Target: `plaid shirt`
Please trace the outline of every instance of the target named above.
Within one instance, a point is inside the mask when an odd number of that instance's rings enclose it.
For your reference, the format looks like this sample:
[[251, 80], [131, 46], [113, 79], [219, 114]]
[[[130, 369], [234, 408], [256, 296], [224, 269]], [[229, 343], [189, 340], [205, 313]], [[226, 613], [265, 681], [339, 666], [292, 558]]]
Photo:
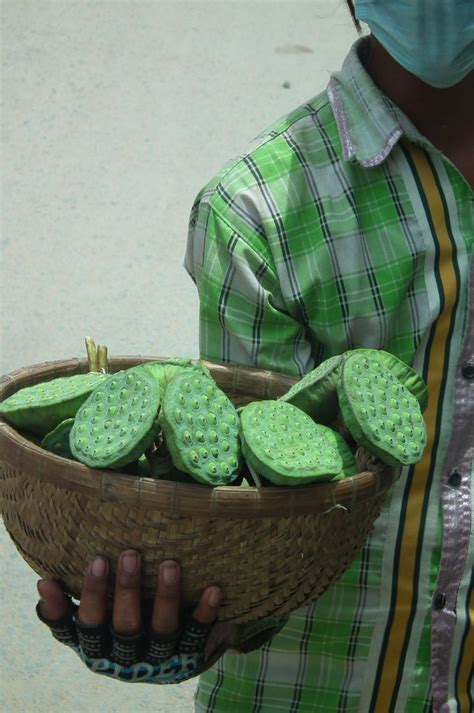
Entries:
[[356, 347], [382, 348], [413, 365], [428, 383], [430, 399], [425, 415], [429, 441], [422, 461], [405, 469], [385, 503], [372, 535], [349, 570], [316, 603], [293, 612], [286, 626], [268, 643], [248, 655], [226, 655], [200, 678], [195, 709], [203, 713], [322, 713], [339, 712], [378, 713], [472, 711], [471, 677], [474, 628], [472, 573], [472, 386], [474, 373], [473, 328], [469, 316], [469, 274], [474, 233], [472, 189], [454, 165], [420, 134], [406, 116], [377, 89], [364, 68], [365, 39], [356, 41], [339, 73], [332, 75], [327, 90], [275, 123], [226, 166], [199, 194], [192, 209], [185, 266], [197, 285], [200, 299], [200, 356], [302, 376], [328, 357]]

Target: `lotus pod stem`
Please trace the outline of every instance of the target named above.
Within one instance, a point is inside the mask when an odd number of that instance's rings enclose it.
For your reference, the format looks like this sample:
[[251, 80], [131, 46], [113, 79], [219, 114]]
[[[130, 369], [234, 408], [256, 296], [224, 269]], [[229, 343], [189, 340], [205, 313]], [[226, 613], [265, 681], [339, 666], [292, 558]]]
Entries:
[[110, 371], [108, 359], [108, 348], [104, 345], [96, 345], [95, 341], [89, 336], [85, 336], [85, 342], [88, 359], [88, 368], [89, 372], [101, 373], [106, 374]]

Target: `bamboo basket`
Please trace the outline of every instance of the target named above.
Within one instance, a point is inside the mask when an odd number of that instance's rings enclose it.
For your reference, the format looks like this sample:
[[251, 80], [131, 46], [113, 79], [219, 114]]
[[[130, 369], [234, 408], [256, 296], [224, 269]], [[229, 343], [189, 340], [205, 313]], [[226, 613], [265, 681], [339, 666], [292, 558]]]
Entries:
[[[336, 482], [294, 487], [245, 488], [232, 486], [210, 487], [135, 476], [104, 470], [95, 470], [43, 450], [0, 419], [0, 507], [6, 529], [22, 557], [40, 577], [56, 579], [74, 599], [79, 599], [85, 567], [94, 555], [101, 554], [109, 559], [111, 572], [108, 604], [112, 606], [117, 557], [125, 548], [136, 548], [142, 556], [142, 596], [150, 603], [154, 598], [159, 566], [164, 559], [177, 559], [182, 569], [182, 606], [193, 607], [206, 587], [214, 583], [223, 589], [219, 620], [244, 623], [283, 615], [316, 600], [350, 565], [370, 533], [391, 483], [398, 477], [399, 470], [378, 464], [375, 468]], [[269, 371], [205, 362], [215, 380], [236, 406], [257, 400], [277, 398], [289, 389], [296, 379]], [[2, 378], [1, 400], [24, 387], [59, 377], [88, 372], [86, 358], [42, 363], [15, 371]], [[160, 358], [124, 356], [109, 359], [111, 373]]]

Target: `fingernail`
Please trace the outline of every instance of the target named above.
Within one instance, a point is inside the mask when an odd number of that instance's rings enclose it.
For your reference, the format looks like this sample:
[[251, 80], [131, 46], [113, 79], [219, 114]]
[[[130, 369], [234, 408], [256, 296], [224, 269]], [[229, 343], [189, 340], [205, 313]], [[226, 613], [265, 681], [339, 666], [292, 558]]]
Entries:
[[212, 589], [209, 594], [208, 597], [208, 602], [209, 606], [213, 607], [217, 607], [219, 605], [221, 598], [221, 594], [220, 590], [216, 589]]
[[124, 572], [131, 574], [135, 573], [138, 567], [138, 554], [133, 551], [127, 551], [122, 557], [121, 562]]
[[43, 597], [43, 593], [42, 593], [40, 588], [42, 584], [43, 580], [39, 580], [37, 583], [37, 590], [40, 596], [41, 601], [44, 601]]
[[178, 570], [175, 564], [166, 564], [162, 565], [162, 574], [163, 580], [166, 585], [172, 585], [176, 583], [178, 578]]
[[101, 576], [105, 574], [106, 567], [106, 563], [104, 559], [100, 557], [98, 557], [93, 560], [91, 568], [92, 574], [95, 576]]

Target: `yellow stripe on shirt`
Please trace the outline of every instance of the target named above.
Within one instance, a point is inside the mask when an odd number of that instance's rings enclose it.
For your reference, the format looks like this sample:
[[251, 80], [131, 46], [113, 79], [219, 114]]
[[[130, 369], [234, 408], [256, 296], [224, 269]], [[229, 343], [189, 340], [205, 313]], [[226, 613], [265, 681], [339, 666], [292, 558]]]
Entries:
[[438, 439], [437, 426], [441, 408], [444, 377], [447, 367], [447, 344], [452, 326], [453, 312], [457, 301], [458, 287], [454, 263], [453, 246], [443, 202], [432, 167], [424, 151], [407, 142], [402, 142], [422, 193], [425, 198], [425, 207], [432, 226], [432, 236], [439, 250], [439, 263], [437, 269], [438, 284], [443, 307], [433, 327], [432, 337], [428, 344], [428, 352], [425, 360], [429, 398], [428, 407], [424, 414], [427, 430], [427, 445], [422, 459], [414, 468], [407, 501], [406, 513], [399, 539], [399, 572], [394, 574], [396, 592], [393, 616], [384, 639], [384, 647], [379, 668], [378, 683], [370, 710], [374, 713], [386, 713], [397, 710], [396, 704], [399, 681], [402, 672], [404, 655], [411, 628], [410, 619], [416, 606], [415, 593], [417, 571], [417, 550], [424, 531], [423, 512], [433, 465], [432, 456]]

